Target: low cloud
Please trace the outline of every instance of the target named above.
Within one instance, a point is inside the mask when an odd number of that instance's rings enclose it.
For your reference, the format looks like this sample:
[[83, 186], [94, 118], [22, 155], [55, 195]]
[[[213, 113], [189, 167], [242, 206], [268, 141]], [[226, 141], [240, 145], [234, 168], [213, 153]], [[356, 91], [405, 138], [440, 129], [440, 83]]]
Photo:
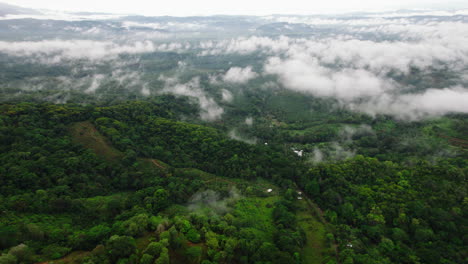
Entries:
[[[286, 88], [318, 97], [325, 97], [336, 98], [340, 104], [352, 110], [365, 112], [372, 115], [381, 114], [389, 114], [399, 118], [413, 120], [427, 117], [438, 116], [453, 112], [462, 113], [468, 113], [467, 94], [467, 88], [461, 85], [442, 89], [436, 89], [430, 86], [421, 86], [409, 92], [413, 87], [400, 83], [387, 76], [391, 72], [398, 72], [409, 76], [411, 67], [430, 72], [430, 68], [440, 67], [447, 71], [459, 74], [462, 80], [468, 64], [468, 49], [464, 47], [456, 47], [452, 45], [462, 38], [468, 38], [468, 31], [462, 34], [462, 30], [455, 30], [462, 36], [447, 38], [447, 43], [442, 43], [441, 38], [435, 37], [438, 41], [402, 42], [385, 42], [366, 41], [354, 39], [327, 39], [317, 41], [313, 40], [293, 43], [288, 51], [284, 52], [282, 56], [272, 56], [264, 63], [264, 73], [277, 76], [280, 83]], [[433, 83], [427, 82], [421, 85], [430, 85]]]
[[93, 93], [98, 89], [102, 82], [105, 78], [105, 76], [101, 74], [96, 75], [92, 76], [91, 84], [90, 85], [84, 92], [87, 93]]
[[177, 95], [187, 96], [192, 97], [197, 99], [201, 110], [200, 115], [201, 119], [208, 121], [212, 121], [216, 120], [220, 118], [224, 112], [224, 109], [219, 106], [212, 97], [210, 97], [204, 92], [200, 86], [200, 80], [197, 76], [187, 83], [179, 83], [178, 79], [174, 77], [168, 77], [162, 76], [158, 79], [165, 82], [165, 86], [162, 92], [165, 93], [169, 93]]
[[232, 93], [228, 90], [224, 89], [222, 89], [222, 100], [226, 102], [232, 102], [233, 98], [233, 97]]
[[341, 140], [345, 142], [351, 142], [354, 136], [365, 135], [374, 135], [375, 133], [371, 126], [364, 124], [362, 124], [358, 126], [353, 126], [347, 125], [343, 126], [343, 127], [338, 134]]
[[422, 93], [398, 95], [384, 95], [378, 98], [374, 98], [368, 102], [351, 104], [351, 109], [362, 111], [372, 115], [379, 114], [387, 114], [396, 116], [403, 119], [415, 120], [428, 117], [439, 116], [449, 113], [468, 113], [468, 89], [463, 87], [458, 86], [444, 89], [431, 89], [427, 90]]
[[323, 147], [315, 147], [311, 155], [309, 155], [309, 160], [314, 164], [325, 162], [329, 162], [340, 161], [348, 159], [353, 157], [356, 155], [356, 151], [352, 149], [347, 148], [338, 142], [333, 142]]
[[242, 198], [238, 191], [234, 186], [229, 192], [228, 197], [221, 197], [221, 194], [215, 191], [211, 190], [207, 190], [202, 192], [198, 192], [193, 195], [189, 200], [188, 210], [196, 212], [201, 211], [208, 211], [208, 213], [224, 214], [230, 210], [230, 204]]
[[349, 101], [357, 98], [375, 96], [381, 95], [384, 91], [393, 89], [390, 80], [385, 80], [368, 71], [361, 69], [354, 69], [336, 70], [321, 66], [315, 58], [306, 56], [299, 56], [294, 58], [284, 60], [277, 57], [270, 58], [265, 65], [265, 72], [268, 74], [273, 74], [277, 75], [284, 86], [293, 90], [323, 97], [334, 97], [342, 100]]
[[251, 66], [244, 67], [246, 68], [234, 67], [230, 68], [223, 77], [224, 82], [239, 84], [244, 84], [248, 82], [248, 81], [257, 77], [258, 75], [257, 73], [253, 71]]
[[241, 141], [250, 144], [256, 144], [257, 140], [257, 138], [248, 138], [241, 135], [237, 130], [238, 129], [231, 129], [233, 130], [229, 131], [228, 136], [232, 139], [239, 141]]
[[78, 59], [101, 60], [112, 60], [117, 58], [121, 54], [139, 54], [143, 53], [154, 52], [156, 49], [155, 45], [149, 41], [138, 41], [131, 44], [118, 44], [113, 42], [107, 41], [79, 40], [44, 40], [42, 41], [26, 41], [16, 42], [0, 41], [0, 52], [13, 56], [22, 56], [26, 57], [31, 56], [42, 56], [55, 58], [54, 61], [59, 62], [64, 59]]
[[208, 28], [207, 27], [207, 25], [199, 23], [188, 23], [174, 22], [152, 23], [142, 23], [131, 21], [123, 21], [122, 26], [128, 29], [135, 28], [146, 28], [155, 30], [159, 30], [182, 31], [197, 31]]

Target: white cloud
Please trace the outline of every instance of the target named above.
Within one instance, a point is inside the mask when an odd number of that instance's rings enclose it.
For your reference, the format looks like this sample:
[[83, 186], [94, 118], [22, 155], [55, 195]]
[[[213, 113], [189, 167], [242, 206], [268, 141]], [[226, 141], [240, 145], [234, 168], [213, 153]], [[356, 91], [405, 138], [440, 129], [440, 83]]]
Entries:
[[225, 89], [222, 89], [222, 100], [226, 102], [232, 102], [233, 98], [233, 96], [231, 92]]
[[200, 30], [208, 28], [207, 27], [207, 25], [199, 23], [187, 23], [173, 22], [151, 23], [142, 23], [131, 21], [123, 21], [122, 26], [128, 29], [135, 28], [145, 28], [157, 30], [162, 30], [185, 31], [196, 31]]
[[97, 75], [92, 76], [91, 84], [90, 85], [85, 91], [85, 93], [93, 93], [98, 89], [105, 77], [105, 76], [101, 74], [97, 74]]
[[244, 142], [250, 144], [256, 144], [257, 140], [257, 138], [250, 139], [242, 136], [242, 135], [238, 134], [240, 133], [235, 129], [231, 129], [233, 130], [229, 131], [228, 136], [232, 139]]
[[202, 90], [200, 86], [200, 82], [198, 77], [193, 78], [192, 80], [186, 83], [180, 84], [177, 78], [161, 76], [159, 79], [165, 82], [165, 87], [163, 90], [164, 93], [168, 93], [185, 96], [193, 97], [197, 99], [200, 106], [201, 111], [200, 116], [203, 120], [210, 121], [216, 120], [220, 118], [224, 111], [215, 101], [214, 99], [210, 97]]
[[129, 44], [118, 44], [113, 42], [107, 41], [79, 40], [44, 40], [42, 41], [28, 41], [14, 42], [0, 41], [0, 52], [6, 53], [13, 56], [31, 56], [35, 55], [48, 57], [53, 56], [62, 59], [78, 59], [101, 60], [109, 60], [114, 59], [121, 54], [138, 54], [156, 51], [156, 48], [152, 42], [148, 41], [140, 41]]
[[149, 96], [151, 93], [151, 92], [147, 86], [148, 85], [144, 85], [141, 90], [141, 94], [145, 96]]
[[387, 94], [369, 101], [357, 104], [352, 104], [349, 106], [353, 109], [365, 112], [372, 115], [379, 114], [388, 114], [396, 116], [400, 118], [414, 120], [427, 117], [438, 116], [448, 113], [468, 113], [468, 89], [466, 88], [457, 86], [443, 89], [429, 89], [422, 93], [415, 94], [393, 95]]
[[362, 69], [348, 69], [337, 71], [321, 66], [315, 58], [305, 56], [302, 58], [296, 58], [283, 60], [276, 57], [269, 59], [265, 65], [265, 72], [268, 74], [277, 74], [285, 87], [301, 92], [324, 97], [334, 97], [346, 101], [350, 101], [357, 98], [378, 96], [387, 90], [393, 89], [390, 81], [386, 81], [372, 73]]
[[280, 81], [286, 88], [320, 97], [334, 97], [343, 105], [353, 110], [366, 112], [372, 115], [379, 114], [388, 114], [407, 119], [417, 119], [432, 116], [438, 116], [452, 112], [468, 113], [468, 89], [459, 86], [445, 89], [428, 89], [421, 93], [402, 94], [402, 87], [384, 77], [362, 69], [352, 69], [336, 70], [319, 65], [318, 59], [305, 56], [303, 58], [283, 59], [273, 57], [265, 65], [265, 73], [278, 75]]
[[246, 83], [250, 80], [255, 78], [259, 75], [256, 72], [252, 71], [252, 68], [253, 67], [249, 66], [244, 68], [237, 67], [233, 67], [229, 69], [223, 77], [223, 81], [231, 83], [242, 84]]

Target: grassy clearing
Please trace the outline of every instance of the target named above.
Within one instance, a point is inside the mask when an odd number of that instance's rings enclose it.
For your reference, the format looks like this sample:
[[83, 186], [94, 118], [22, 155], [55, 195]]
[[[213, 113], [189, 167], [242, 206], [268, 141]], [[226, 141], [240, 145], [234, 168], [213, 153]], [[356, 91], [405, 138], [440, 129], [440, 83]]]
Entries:
[[299, 209], [297, 214], [298, 224], [306, 233], [307, 241], [301, 253], [304, 261], [303, 263], [311, 264], [315, 264], [326, 263], [334, 257], [330, 256], [333, 255], [333, 250], [325, 238], [327, 233], [325, 225], [315, 216], [315, 213], [308, 203], [304, 198], [303, 200], [298, 201]]
[[232, 214], [238, 222], [237, 224], [252, 232], [255, 236], [263, 241], [268, 242], [273, 242], [273, 235], [275, 231], [275, 227], [273, 223], [272, 215], [273, 207], [274, 203], [279, 200], [279, 196], [270, 196], [272, 197], [260, 198], [257, 197], [253, 198], [244, 198], [238, 201], [235, 205]]
[[41, 262], [37, 264], [79, 264], [83, 263], [84, 258], [85, 258], [91, 254], [91, 252], [89, 251], [74, 251], [65, 257], [61, 259], [52, 261]]
[[87, 148], [91, 149], [98, 156], [103, 158], [108, 161], [112, 162], [116, 162], [122, 159], [124, 155], [123, 153], [111, 146], [107, 139], [98, 131], [92, 123], [88, 121], [74, 123], [70, 128], [70, 132], [72, 136], [74, 141], [83, 145]]

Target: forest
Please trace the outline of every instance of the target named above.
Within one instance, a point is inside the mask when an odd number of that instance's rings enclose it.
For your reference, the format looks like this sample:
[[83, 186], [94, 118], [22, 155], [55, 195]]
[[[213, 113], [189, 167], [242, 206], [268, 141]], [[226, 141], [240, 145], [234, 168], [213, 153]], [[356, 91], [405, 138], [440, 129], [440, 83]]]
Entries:
[[[1, 105], [1, 202], [0, 245], [4, 250], [0, 263], [29, 263], [57, 259], [59, 263], [335, 263], [462, 263], [466, 255], [466, 186], [467, 158], [448, 158], [434, 164], [423, 160], [410, 164], [360, 155], [341, 161], [313, 164], [286, 148], [284, 142], [288, 140], [280, 129], [269, 144], [250, 144], [231, 139], [217, 126], [209, 126], [178, 121], [188, 102], [168, 96], [149, 102], [137, 101], [108, 106], [88, 106], [27, 103]], [[314, 226], [304, 225], [304, 214], [316, 221]], [[313, 242], [316, 249], [305, 247]], [[306, 143], [319, 140], [305, 138]]]
[[468, 264], [468, 45], [468, 9], [419, 10], [375, 11], [340, 14], [318, 14], [155, 16], [125, 13], [81, 12], [25, 8], [0, 3], [0, 264], [376, 264]]

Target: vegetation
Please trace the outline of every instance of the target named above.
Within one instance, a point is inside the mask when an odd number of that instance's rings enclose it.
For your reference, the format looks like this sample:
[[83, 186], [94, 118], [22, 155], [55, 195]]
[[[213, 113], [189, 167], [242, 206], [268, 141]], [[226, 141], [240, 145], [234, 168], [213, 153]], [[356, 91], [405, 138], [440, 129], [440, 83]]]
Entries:
[[[225, 131], [234, 118], [226, 124], [179, 121], [181, 116], [190, 117], [182, 106], [171, 103], [172, 98], [162, 97], [146, 102], [137, 101], [107, 106], [90, 106], [25, 103], [0, 105], [0, 126], [0, 247], [2, 251], [0, 263], [29, 263], [54, 260], [63, 263], [435, 263], [462, 263], [466, 257], [466, 183], [467, 163], [460, 145], [449, 146], [439, 134], [460, 138], [459, 128], [464, 126], [464, 118], [453, 117], [417, 124], [407, 124], [381, 119], [372, 120], [375, 132], [353, 132], [351, 136], [340, 134], [344, 125], [359, 130], [359, 126], [342, 119], [326, 123], [318, 118], [300, 126], [297, 120], [264, 118], [251, 127], [250, 134], [269, 144], [249, 144], [228, 138]], [[405, 151], [412, 162], [402, 162], [402, 152], [391, 139], [397, 132], [410, 128], [439, 146], [445, 142], [445, 148], [459, 148], [460, 154], [453, 158], [439, 158], [436, 163], [423, 162], [418, 151]], [[317, 163], [310, 162], [311, 156], [299, 156], [290, 149], [321, 149], [325, 152], [327, 145], [340, 138], [348, 138], [340, 143], [372, 157], [357, 156], [353, 158]], [[261, 133], [273, 123], [271, 133]], [[370, 150], [388, 148], [388, 153]]]

